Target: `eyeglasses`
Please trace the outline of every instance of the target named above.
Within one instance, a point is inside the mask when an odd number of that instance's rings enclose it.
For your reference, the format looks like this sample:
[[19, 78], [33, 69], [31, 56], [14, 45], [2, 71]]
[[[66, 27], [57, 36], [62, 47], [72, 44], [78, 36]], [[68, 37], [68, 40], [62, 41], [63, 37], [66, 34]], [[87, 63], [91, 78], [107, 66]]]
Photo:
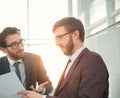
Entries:
[[18, 45], [23, 46], [24, 46], [24, 43], [25, 39], [20, 39], [19, 42], [15, 42], [17, 41], [11, 43], [10, 45], [6, 45], [6, 47], [13, 47], [11, 48], [16, 49], [20, 46]]
[[59, 35], [55, 37], [55, 40], [59, 41], [62, 40], [62, 37], [68, 34], [73, 33], [71, 31], [66, 33], [65, 34]]

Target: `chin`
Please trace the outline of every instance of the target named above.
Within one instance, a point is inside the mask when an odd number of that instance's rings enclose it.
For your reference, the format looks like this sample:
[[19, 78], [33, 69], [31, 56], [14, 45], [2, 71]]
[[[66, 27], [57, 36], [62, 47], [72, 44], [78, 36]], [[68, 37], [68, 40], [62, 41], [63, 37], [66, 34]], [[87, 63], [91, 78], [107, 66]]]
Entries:
[[64, 53], [64, 55], [68, 56], [70, 55], [66, 52], [62, 52]]
[[22, 58], [24, 55], [24, 53], [21, 53], [17, 55], [19, 56], [17, 57]]

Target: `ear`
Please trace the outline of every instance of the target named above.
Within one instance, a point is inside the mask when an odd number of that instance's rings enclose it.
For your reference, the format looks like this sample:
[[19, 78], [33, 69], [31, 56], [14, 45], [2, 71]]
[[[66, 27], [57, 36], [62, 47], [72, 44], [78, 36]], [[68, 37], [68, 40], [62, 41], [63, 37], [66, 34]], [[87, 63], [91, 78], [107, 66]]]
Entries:
[[7, 49], [5, 48], [0, 47], [0, 49], [3, 53], [7, 53]]
[[74, 40], [75, 39], [79, 39], [79, 30], [75, 30], [73, 33]]

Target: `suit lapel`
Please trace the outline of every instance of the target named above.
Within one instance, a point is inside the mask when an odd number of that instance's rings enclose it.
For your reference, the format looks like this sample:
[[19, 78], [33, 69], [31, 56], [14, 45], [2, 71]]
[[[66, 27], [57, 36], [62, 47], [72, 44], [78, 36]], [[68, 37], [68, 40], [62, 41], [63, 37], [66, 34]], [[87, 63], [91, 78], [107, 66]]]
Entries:
[[76, 59], [69, 71], [66, 76], [62, 83], [61, 87], [59, 88], [62, 89], [69, 80], [71, 76], [71, 75], [74, 71], [74, 70], [77, 65], [79, 61], [79, 59]]
[[76, 60], [73, 64], [65, 78], [64, 80], [64, 75], [62, 73], [62, 80], [61, 78], [59, 82], [61, 82], [57, 85], [60, 86], [56, 88], [56, 90], [55, 94], [58, 94], [56, 93], [61, 92], [59, 91], [63, 89], [62, 88], [66, 85], [70, 78], [72, 73], [74, 72], [75, 66], [76, 68], [78, 61], [79, 63], [79, 59], [76, 59]]
[[[86, 50], [88, 50], [87, 48], [82, 51], [76, 59], [72, 65], [67, 75], [66, 75], [65, 79], [63, 79], [64, 76], [63, 75], [64, 74], [64, 71], [60, 79], [59, 83], [59, 82], [55, 92], [55, 95], [57, 95], [67, 83], [68, 82], [71, 76], [71, 77], [73, 72], [73, 73], [75, 68], [75, 69], [79, 62], [80, 62], [81, 58], [83, 56]], [[65, 71], [65, 70], [64, 70]]]

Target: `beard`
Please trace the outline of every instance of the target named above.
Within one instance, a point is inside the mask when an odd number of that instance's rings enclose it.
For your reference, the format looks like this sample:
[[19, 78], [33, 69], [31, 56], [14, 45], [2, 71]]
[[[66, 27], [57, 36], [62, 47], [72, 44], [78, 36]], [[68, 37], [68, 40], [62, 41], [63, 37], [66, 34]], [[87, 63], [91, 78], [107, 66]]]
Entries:
[[18, 50], [18, 51], [14, 53], [8, 50], [7, 54], [9, 55], [11, 59], [16, 60], [23, 58], [24, 54], [24, 50]]
[[70, 35], [70, 38], [68, 42], [64, 48], [65, 50], [64, 49], [63, 53], [68, 56], [72, 55], [72, 52], [74, 48], [74, 45], [72, 37]]

